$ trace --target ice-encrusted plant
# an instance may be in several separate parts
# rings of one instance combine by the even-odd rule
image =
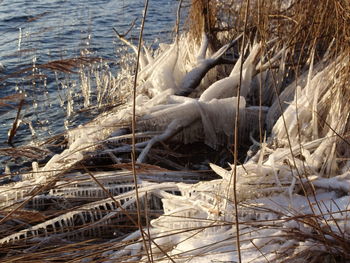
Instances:
[[[349,246],[350,230],[348,222],[350,204],[349,189],[349,174],[347,161],[337,161],[335,149],[343,148],[347,141],[342,135],[348,120],[347,114],[334,118],[338,112],[348,112],[348,102],[338,95],[331,106],[325,106],[325,101],[331,99],[330,94],[336,94],[346,88],[339,83],[344,78],[343,73],[347,72],[349,56],[343,55],[322,69],[307,80],[305,85],[295,90],[296,94],[284,113],[285,120],[288,124],[289,131],[283,131],[281,115],[273,129],[273,133],[267,143],[263,143],[259,152],[244,164],[237,167],[241,250],[243,262],[298,262],[328,260],[339,258],[345,259],[349,257]],[[208,262],[215,260],[234,262],[238,260],[236,250],[234,220],[234,204],[232,198],[232,171],[212,165],[212,169],[223,179],[191,185],[178,185],[182,196],[167,194],[163,200],[165,214],[151,222],[152,238],[158,242],[176,262]],[[145,248],[139,243],[134,243],[121,249],[110,250],[104,254],[110,258],[110,262],[122,256],[132,260],[145,260]],[[293,129],[297,130],[298,126],[303,127],[302,132],[296,133],[294,137],[302,136],[299,142],[286,143],[286,134],[292,135]],[[155,247],[151,247],[155,260],[162,262],[171,262]],[[331,123],[319,122],[313,124],[312,119],[315,113],[320,119],[321,113],[324,119],[335,120]],[[320,130],[317,136],[313,132],[308,132],[307,128]],[[300,101],[301,97],[309,100],[310,104]],[[335,121],[341,118],[345,118],[342,122]]]
[[[115,146],[108,152],[114,156],[114,161],[120,162],[119,153],[128,152],[132,148],[123,141],[129,136],[125,132],[129,126],[131,106],[127,103],[114,112],[100,116],[93,121],[83,126],[68,132],[69,147],[60,154],[56,155],[43,167],[39,167],[34,163],[32,173],[22,176],[23,181],[2,187],[2,207],[9,207],[13,206],[16,212],[16,203],[37,209],[51,205],[63,211],[56,217],[49,216],[48,220],[39,224],[26,228],[2,238],[1,242],[6,243],[24,239],[55,235],[61,238],[70,237],[76,237],[76,233],[84,233],[97,229],[111,217],[116,217],[107,211],[119,210],[118,206],[114,205],[115,201],[121,202],[121,210],[131,210],[135,200],[131,198],[132,194],[132,187],[130,183],[115,183],[113,177],[102,181],[101,185],[94,183],[84,184],[66,179],[65,171],[79,167],[79,163],[86,160],[93,151],[104,151],[103,145],[107,145],[113,142]],[[138,159],[140,163],[144,162],[151,147],[155,144],[176,135],[185,143],[202,139],[209,145],[216,147],[229,140],[232,136],[231,127],[225,120],[235,115],[235,97],[227,90],[229,86],[222,86],[222,95],[209,95],[197,98],[189,98],[173,95],[177,91],[167,87],[165,81],[163,86],[155,80],[163,78],[168,74],[185,78],[189,74],[193,74],[193,68],[186,73],[183,67],[189,57],[183,54],[176,57],[165,56],[161,53],[154,61],[155,65],[152,74],[140,82],[140,94],[138,98],[138,111],[140,116],[137,121],[140,128],[140,138],[150,136],[150,139],[136,145],[141,152]],[[251,48],[253,51],[244,64],[245,77],[244,81],[248,84],[254,76],[253,71],[260,70],[257,55],[262,45],[255,42]],[[242,130],[252,127],[251,121],[257,118],[259,109],[246,107],[242,102],[241,112],[247,119],[247,124]],[[155,185],[148,190],[148,186],[140,182],[140,191],[150,191],[149,196],[156,194],[164,185]],[[191,43],[186,36],[169,46],[168,52],[181,43]],[[122,193],[131,191],[125,199],[121,196],[109,197],[107,193],[113,195]],[[211,94],[211,90],[218,92],[219,87],[214,83],[205,94]],[[232,69],[231,78],[236,82],[238,67]],[[207,44],[204,36],[200,53],[205,53]],[[158,88],[158,93],[155,97],[153,92],[148,92],[147,87]],[[175,60],[167,70],[164,65],[170,65],[166,60]],[[177,185],[173,183],[168,191],[178,189]],[[212,130],[222,131],[219,138]],[[203,64],[193,63],[195,69]],[[219,56],[223,56],[224,52],[220,51]],[[178,61],[179,57],[186,60]],[[187,53],[187,48],[181,51]],[[97,199],[101,201],[89,202]]]
[[[42,168],[33,163],[33,171],[18,183],[1,187],[2,207],[10,212],[2,218],[2,227],[10,226],[2,236],[3,248],[26,241],[24,252],[31,252],[29,256],[19,255],[21,259],[34,259],[43,253],[47,256],[99,262],[131,261],[190,262],[238,262],[237,247],[240,245],[242,262],[325,262],[349,259],[349,163],[348,159],[349,99],[349,55],[346,49],[338,48],[332,52],[334,45],[338,40],[327,42],[321,31],[309,32],[315,39],[304,39],[299,25],[318,26],[326,22],[325,11],[333,1],[326,1],[320,6],[322,20],[310,25],[306,18],[293,12],[302,6],[302,0],[291,5],[283,1],[283,5],[270,5],[272,11],[277,6],[282,18],[292,23],[284,28],[293,32],[296,40],[305,40],[305,50],[298,50],[300,43],[288,42],[278,30],[270,32],[259,23],[258,33],[254,30],[244,50],[233,67],[223,68],[231,72],[219,80],[215,79],[224,69],[212,66],[219,62],[229,62],[221,56],[235,48],[235,41],[220,38],[222,47],[211,53],[207,36],[203,33],[200,45],[188,34],[180,36],[151,59],[145,51],[138,84],[136,150],[138,154],[137,168],[139,193],[145,227],[142,232],[136,230],[135,217],[136,209],[135,188],[131,177],[129,159],[125,157],[131,150],[130,126],[132,106],[130,101],[87,124],[68,132],[69,147],[60,154],[55,156]],[[231,146],[239,87],[241,96],[240,111],[242,137],[251,138],[253,144],[244,163],[236,167],[237,183],[237,203],[233,199],[233,165],[229,171],[213,164],[210,167],[222,178],[211,181],[198,182],[199,171],[171,171],[145,164],[153,152],[161,150],[159,145],[174,142],[181,144],[192,142],[203,142],[214,149]],[[28,209],[41,210],[46,217],[33,222],[17,219],[24,206]],[[103,173],[93,166],[100,155],[113,164],[104,169],[121,169]],[[261,130],[265,115],[268,134],[256,142],[252,130]],[[225,3],[234,1],[222,1],[217,6],[223,14],[238,12],[242,9],[227,9]],[[42,247],[53,248],[57,242],[64,245],[60,249],[49,251]],[[235,216],[238,217],[240,237],[236,238]],[[297,56],[304,52],[308,55],[304,62]],[[99,238],[100,243],[86,241],[91,237]],[[303,65],[293,71],[296,61]],[[224,21],[212,25],[226,27]],[[270,34],[267,42],[262,30]],[[9,253],[8,260],[17,259]]]

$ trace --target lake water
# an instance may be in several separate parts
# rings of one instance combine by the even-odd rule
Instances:
[[[137,37],[139,30],[144,2],[143,0],[11,0],[2,0],[0,4],[0,62],[3,66],[0,72],[0,147],[9,147],[7,143],[8,134],[17,113],[17,106],[20,100],[1,100],[1,98],[11,95],[21,93],[25,94],[25,103],[20,113],[21,123],[13,140],[15,146],[22,145],[34,140],[41,140],[64,131],[67,120],[66,111],[66,94],[62,87],[62,81],[73,80],[77,78],[76,74],[69,74],[55,73],[51,70],[30,69],[34,67],[55,60],[78,57],[83,52],[91,57],[100,57],[106,59],[108,68],[114,73],[118,72],[118,59],[116,50],[122,45],[116,38],[112,28],[116,28],[119,32],[126,32],[133,20],[138,18],[136,25],[132,32],[132,37]],[[176,10],[178,2],[174,0],[150,0],[148,14],[145,28],[144,37],[150,44],[170,40],[176,17]],[[75,114],[75,118],[70,118],[68,127],[72,127],[92,118],[94,113],[87,114]],[[2,168],[8,158],[0,158]]]

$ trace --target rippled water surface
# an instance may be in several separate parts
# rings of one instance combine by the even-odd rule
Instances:
[[[0,147],[7,147],[7,134],[16,116],[19,100],[1,100],[7,96],[20,93],[26,94],[25,103],[20,113],[21,124],[13,141],[15,146],[27,143],[32,140],[39,140],[63,131],[66,114],[61,81],[77,78],[75,74],[58,74],[53,71],[35,71],[27,70],[32,67],[56,60],[77,57],[87,51],[89,56],[105,58],[108,62],[108,66],[113,73],[118,72],[118,58],[115,52],[121,44],[116,38],[112,29],[114,27],[121,32],[126,32],[132,21],[137,18],[136,26],[132,32],[132,36],[136,37],[138,33],[144,2],[143,0],[41,0],[5,0],[0,2],[0,60],[1,66],[0,73]],[[173,0],[151,0],[146,24],[144,37],[150,44],[156,40],[166,41],[170,39],[174,24],[177,1]],[[92,116],[78,116],[73,126],[82,122]]]

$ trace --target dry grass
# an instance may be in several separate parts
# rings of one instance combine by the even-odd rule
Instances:
[[[311,1],[303,0],[290,1],[290,6],[283,6],[283,1],[263,0],[252,1],[249,11],[248,26],[244,24],[247,5],[248,1],[241,1],[231,0],[218,2],[209,0],[193,0],[189,24],[190,31],[195,39],[199,39],[202,30],[209,34],[211,42],[215,46],[222,45],[239,32],[244,32],[245,25],[249,29],[247,35],[251,40],[255,39],[266,44],[271,40],[275,39],[274,47],[278,49],[283,46],[288,48],[289,52],[285,62],[287,66],[284,81],[288,82],[292,79],[298,80],[299,76],[308,69],[311,62],[310,58],[315,54],[314,64],[322,60],[326,64],[331,62],[339,56],[350,55],[350,5],[348,1],[324,0],[315,3]],[[299,255],[287,262],[297,262],[301,257],[311,262],[321,262],[321,258],[330,262],[345,262],[348,258],[348,237],[336,235],[331,229],[320,228],[319,222],[309,225],[315,228],[317,234],[306,237],[301,233],[292,233],[298,239],[313,239],[316,243],[323,244],[328,251]],[[344,114],[349,114],[348,102],[350,97],[350,67],[345,67],[334,75],[334,86],[329,88],[334,89],[334,95],[339,93],[343,95],[338,101]],[[338,135],[337,152],[343,158],[349,158],[349,151],[344,150],[350,146],[346,134],[349,130],[350,120],[346,118],[347,127],[345,134],[338,134],[326,121],[331,119],[329,109],[332,105],[332,101],[327,101],[328,109],[317,113],[319,118],[319,131],[331,129]],[[298,171],[300,181],[310,171]],[[336,242],[329,242],[325,236],[332,236]],[[279,95],[282,90],[274,89],[275,96]],[[308,219],[302,216],[300,220],[307,224]],[[315,222],[322,220],[327,223],[327,219],[323,217],[315,220]],[[261,55],[270,58],[267,52]],[[305,195],[306,193],[305,186],[301,183]],[[311,185],[306,176],[307,185]],[[293,160],[297,157],[292,154]],[[288,129],[287,122],[284,127]],[[345,164],[338,163],[340,167]],[[265,87],[261,86],[262,92]]]
[[[334,56],[350,48],[350,9],[348,1],[344,0],[321,0],[316,4],[310,1],[305,0],[291,1],[291,6],[282,6],[283,1],[267,0],[252,1],[249,9],[248,26],[250,36],[266,42],[276,38],[279,43],[290,48],[291,54],[288,64],[292,63],[295,65],[304,65],[314,47],[317,52],[317,59],[320,59],[329,47],[331,42],[335,41],[330,51]],[[193,0],[189,18],[189,29],[194,38],[199,40],[203,28],[210,36],[212,43],[221,45],[227,43],[227,39],[238,34],[236,32],[243,32],[246,1],[228,0],[219,2],[211,0]]]
[[[289,7],[282,7],[282,1],[266,0],[253,1],[247,13],[247,1],[229,0],[224,1],[204,0],[193,0],[189,16],[188,28],[193,37],[199,41],[203,29],[209,36],[213,47],[224,44],[239,32],[247,31],[246,37],[249,41],[256,38],[268,45],[269,40],[277,39],[272,48],[288,47],[290,51],[285,63],[288,65],[284,78],[286,82],[296,79],[309,67],[311,55],[315,52],[315,62],[327,59],[328,63],[341,54],[350,54],[350,3],[346,0],[321,0],[317,3],[306,0],[294,0]],[[3,262],[36,262],[44,257],[47,262],[67,261],[75,262],[88,257],[95,262],[102,262],[105,258],[102,254],[112,248],[116,251],[128,245],[137,243],[141,240],[131,240],[127,242],[121,242],[122,236],[108,243],[102,236],[95,235],[92,240],[82,235],[83,240],[72,242],[65,236],[33,242],[18,242],[14,245],[3,246],[1,252],[7,255]],[[309,262],[345,262],[350,259],[349,236],[335,232],[329,225],[334,224],[340,229],[333,213],[330,211],[322,215],[300,215],[296,213],[287,213],[278,215],[285,221],[276,223],[276,227],[283,228],[283,224],[293,220],[314,230],[308,234],[290,229],[285,230],[283,238],[292,238],[299,241],[311,240],[322,249],[301,252],[285,262],[301,262],[305,259]],[[152,174],[156,170],[167,172],[164,168],[145,165],[134,166],[129,163],[112,164],[109,156],[103,166],[91,166],[87,169],[76,166],[69,170],[62,170],[59,176],[65,179],[68,186],[94,181],[102,188],[106,196],[113,198],[106,185],[101,184],[89,171],[94,170],[108,170],[117,168],[134,169],[134,174],[146,171]],[[2,213],[2,221],[9,220],[2,224],[2,235],[10,234],[30,224],[46,220],[44,216],[40,218],[37,213],[19,210],[25,203],[7,208],[10,210]],[[349,116],[350,78],[350,67],[344,67],[334,75],[335,84],[332,88],[342,96],[339,100],[340,109]],[[148,214],[139,208],[136,210],[124,211],[129,219],[123,218],[109,226],[123,234],[142,226],[140,220],[149,221]],[[72,74],[75,67],[95,62],[78,57],[78,59],[49,62],[38,67]],[[346,161],[339,163],[339,167],[344,167],[349,157],[349,138],[350,120],[346,118],[345,133],[334,135],[338,137],[336,153]],[[328,124],[330,116],[329,109],[332,103],[332,98],[324,102],[329,105],[319,115],[318,130],[334,129]],[[298,187],[302,196],[312,191],[312,182],[305,176],[310,172],[305,168],[299,175],[300,183]],[[25,148],[21,149],[1,149],[5,153],[11,155],[28,155],[32,158],[43,154],[34,148]],[[191,233],[192,237],[208,228],[223,224],[233,226],[232,222],[213,221],[209,227],[194,228],[178,231],[169,235],[181,234],[186,231]],[[166,157],[173,155],[179,160],[179,150],[170,150],[168,145],[159,145],[153,152],[155,157],[160,152],[166,153]],[[51,205],[52,210],[46,212],[49,218],[79,209],[78,205],[71,208],[57,209],[57,206]],[[84,171],[93,179],[74,180],[67,175],[70,171]],[[50,181],[46,186],[37,185],[31,193],[38,194],[53,188],[54,184]],[[243,221],[245,225],[269,226],[271,222],[267,220]],[[157,239],[150,241],[149,234],[144,227],[144,247],[149,242],[157,242]],[[91,164],[99,158],[93,157],[84,159],[84,165]],[[86,200],[73,200],[79,205],[90,202]],[[281,254],[276,262],[282,262],[287,255]],[[122,256],[119,261],[131,259],[133,256]],[[242,241],[250,240],[247,234],[240,237]],[[180,253],[176,257],[182,259],[190,259]],[[184,167],[186,163],[178,162],[178,167]],[[8,97],[0,102],[19,98]],[[172,248],[166,248],[161,253],[165,254]],[[144,250],[138,257],[147,255]],[[261,251],[261,257],[269,261]],[[249,14],[244,25],[244,16]],[[152,251],[148,256],[152,262]],[[251,241],[257,250],[261,249]],[[297,165],[290,163],[291,169]],[[179,217],[179,219],[189,219],[189,217]],[[232,235],[232,245],[236,237]],[[157,161],[164,165],[158,156]],[[269,58],[267,50],[264,55]],[[16,226],[7,228],[8,224]],[[77,230],[80,226],[67,232]],[[241,202],[239,209],[244,208]],[[139,216],[135,223],[135,215]],[[298,157],[292,154],[293,159]]]

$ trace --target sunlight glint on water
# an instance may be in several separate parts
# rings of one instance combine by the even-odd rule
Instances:
[[[22,123],[19,127],[14,140],[16,146],[28,143],[33,140],[42,139],[64,131],[68,127],[72,127],[91,119],[99,111],[88,111],[77,114],[84,107],[100,106],[111,101],[103,102],[108,96],[107,87],[111,88],[120,64],[126,61],[118,61],[117,52],[126,52],[114,35],[113,27],[121,32],[125,32],[133,20],[138,18],[137,25],[130,36],[135,39],[138,33],[144,1],[140,0],[95,0],[91,1],[79,0],[72,1],[56,0],[31,1],[19,0],[5,0],[0,3],[0,39],[1,51],[0,62],[5,68],[0,74],[3,79],[0,83],[0,98],[20,92],[26,94],[25,105],[21,112]],[[144,37],[149,45],[157,45],[159,39],[163,40],[170,39],[174,23],[177,1],[165,0],[152,0],[150,5]],[[93,70],[89,68],[90,64],[71,70],[79,74],[63,73],[41,68],[38,66],[51,61],[78,57],[82,55],[92,57],[100,57],[105,60],[94,63]],[[17,113],[16,109],[0,107],[0,147],[7,147],[7,134]],[[24,74],[8,78],[11,74],[31,68]],[[12,101],[13,106],[17,105],[19,101]]]

